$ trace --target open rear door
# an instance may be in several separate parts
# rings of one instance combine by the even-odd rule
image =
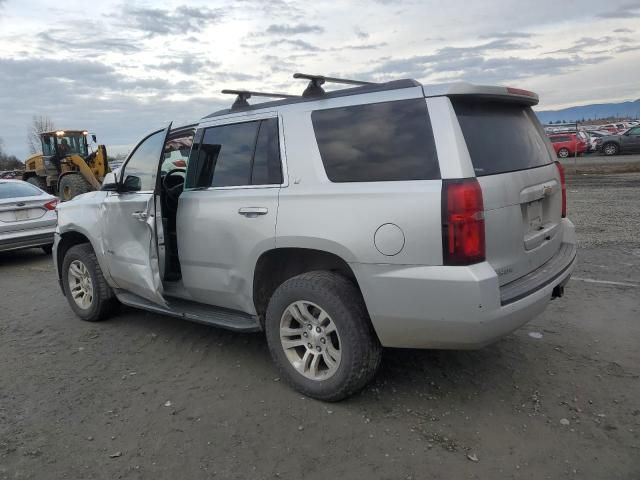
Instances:
[[[148,159],[153,156],[158,162],[162,161],[164,145],[172,124],[165,129],[152,134],[141,142],[132,153],[122,168],[120,180],[122,191],[110,193],[103,204],[104,212],[103,232],[111,276],[119,288],[162,306],[166,306],[159,269],[156,220],[155,191],[157,178],[156,169],[149,173]]]

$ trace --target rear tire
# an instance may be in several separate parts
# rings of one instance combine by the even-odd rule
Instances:
[[[30,176],[26,181],[31,184],[45,191],[49,191],[47,186],[46,181],[44,178],[36,176]]]
[[[604,154],[604,155],[609,156],[617,155],[619,152],[619,146],[616,144],[611,142],[603,145],[602,150]]]
[[[118,302],[112,290],[108,285],[103,275],[94,252],[90,244],[81,244],[73,247],[68,250],[63,260],[61,273],[64,292],[69,304],[78,317],[86,321],[96,322],[106,319],[117,310]]]
[[[58,195],[63,202],[70,200],[76,196],[91,191],[92,189],[91,185],[78,173],[65,174],[59,181],[58,188]]]
[[[561,148],[558,152],[557,156],[560,158],[568,158],[570,153],[568,149],[566,148]]]
[[[315,271],[299,275],[288,280],[278,287],[269,302],[265,322],[266,336],[272,357],[282,376],[295,389],[307,396],[325,401],[339,401],[362,389],[375,376],[381,361],[382,349],[370,322],[362,296],[354,284],[344,277],[330,271]]]

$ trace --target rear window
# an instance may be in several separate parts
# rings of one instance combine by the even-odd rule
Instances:
[[[43,193],[40,189],[28,183],[14,182],[0,182],[0,199],[5,199],[26,197],[42,195]]]
[[[411,99],[398,101],[345,107],[314,111],[311,117],[320,153],[328,178],[333,182],[368,182],[440,179],[440,174],[434,140],[425,99]]]
[[[547,146],[544,132],[531,108],[516,104],[473,100],[451,99],[469,151],[476,176],[483,176],[533,168],[549,164],[553,161]]]

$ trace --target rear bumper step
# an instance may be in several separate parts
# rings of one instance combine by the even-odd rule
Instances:
[[[552,282],[568,270],[575,261],[576,255],[576,248],[574,244],[567,243],[563,243],[557,253],[548,261],[540,267],[527,275],[500,287],[500,298],[502,306],[515,302],[527,296]],[[553,293],[553,297],[561,297],[563,289],[556,287]]]

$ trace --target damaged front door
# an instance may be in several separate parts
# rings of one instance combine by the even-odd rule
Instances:
[[[159,272],[155,216],[154,192],[156,185],[158,165],[161,160],[165,141],[171,126],[151,134],[139,143],[126,161],[118,175],[118,191],[110,193],[103,203],[103,235],[108,266],[111,276],[118,287],[160,305],[166,305]]]

